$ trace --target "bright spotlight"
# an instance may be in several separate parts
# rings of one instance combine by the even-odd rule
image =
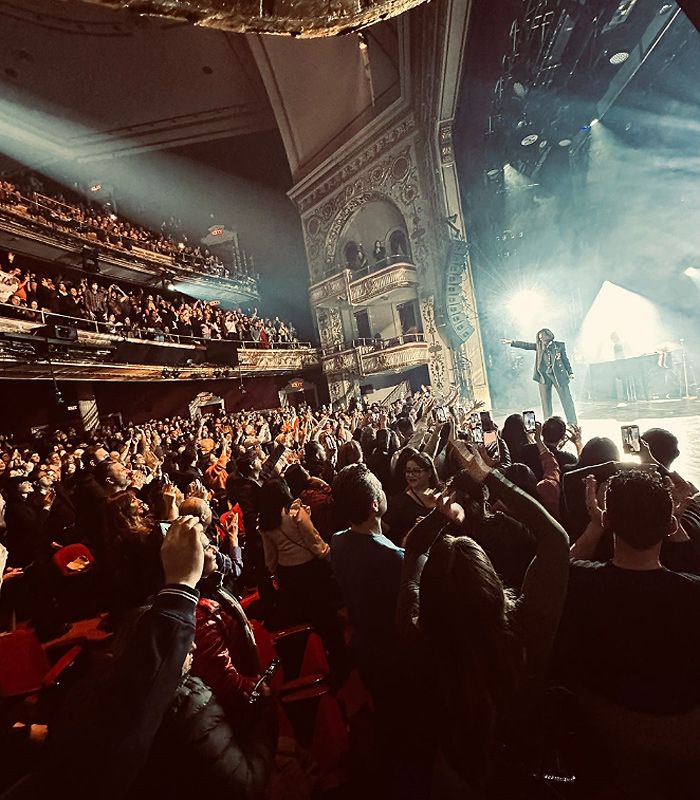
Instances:
[[[696,268],[692,267],[689,267],[684,270],[684,275],[691,278],[696,276],[700,271]]]
[[[559,141],[558,144],[561,147],[568,147],[572,144],[572,140],[568,138],[564,138]]]
[[[592,127],[599,124],[600,120],[597,118],[595,118],[591,120],[590,125]]]
[[[627,61],[630,55],[630,53],[626,51],[621,51],[613,54],[609,59],[609,63],[613,65],[620,65]]]
[[[534,133],[526,136],[521,140],[521,145],[525,147],[530,146],[538,141],[539,135]]]
[[[522,323],[527,324],[533,319],[539,316],[545,306],[545,302],[541,293],[534,289],[522,289],[514,294],[506,303],[507,308],[512,318]]]

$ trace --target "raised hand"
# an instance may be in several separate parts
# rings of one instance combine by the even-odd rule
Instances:
[[[464,521],[465,517],[465,512],[462,506],[456,500],[456,492],[443,491],[435,495],[436,507],[439,513],[451,522],[457,525],[461,525]]]
[[[227,518],[225,524],[225,532],[231,547],[239,547],[239,524],[238,515],[232,512]]]
[[[451,452],[458,468],[466,470],[474,480],[480,483],[484,482],[492,470],[485,462],[475,445],[458,440],[451,443]]]
[[[163,566],[166,584],[183,584],[194,588],[202,575],[204,562],[203,528],[197,517],[192,516],[180,517],[172,523],[164,539],[160,552],[161,559]]]
[[[590,520],[600,528],[604,528],[605,497],[608,482],[604,481],[599,488],[595,475],[587,475],[584,479],[586,506]]]

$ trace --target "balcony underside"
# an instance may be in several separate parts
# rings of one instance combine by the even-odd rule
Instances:
[[[159,288],[162,271],[167,270],[175,275],[175,289],[196,298],[209,300],[214,296],[218,297],[224,306],[233,306],[257,304],[259,300],[258,292],[235,286],[232,281],[203,273],[175,264],[168,256],[145,252],[142,258],[104,247],[99,242],[89,242],[47,231],[27,227],[14,217],[0,214],[0,248],[60,266],[82,270],[82,249],[85,245],[99,249],[100,276]]]

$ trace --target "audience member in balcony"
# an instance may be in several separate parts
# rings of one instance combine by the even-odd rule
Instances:
[[[380,240],[376,240],[374,246],[373,254],[374,264],[377,265],[384,265],[386,260],[387,254],[386,249]]]
[[[361,243],[357,245],[356,260],[356,270],[362,270],[368,266],[368,262],[367,257],[364,251],[363,245]]]
[[[96,321],[103,321],[106,317],[106,312],[107,306],[105,292],[99,286],[97,282],[93,281],[83,294],[83,303],[89,319]]]

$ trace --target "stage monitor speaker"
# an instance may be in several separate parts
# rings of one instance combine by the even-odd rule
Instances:
[[[78,341],[78,333],[76,328],[64,324],[58,323],[50,319],[45,326],[35,329],[32,333],[36,336],[59,340],[69,343]]]
[[[94,274],[99,274],[101,271],[99,263],[99,252],[98,248],[84,245],[81,252],[81,257],[82,269],[86,272]]]
[[[225,340],[209,340],[206,344],[207,361],[214,364],[232,367],[237,367],[239,362],[238,359],[238,351],[236,346],[233,342]]]

